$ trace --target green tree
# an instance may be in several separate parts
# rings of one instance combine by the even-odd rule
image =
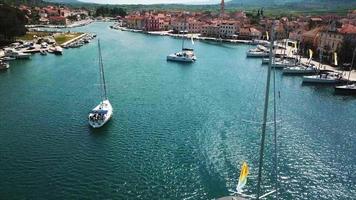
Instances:
[[[13,37],[20,36],[26,34],[27,29],[26,31],[25,24],[27,23],[27,19],[24,14],[23,12],[16,8],[11,7],[6,5],[0,5],[0,39],[2,44],[6,42],[11,41],[15,38]]]

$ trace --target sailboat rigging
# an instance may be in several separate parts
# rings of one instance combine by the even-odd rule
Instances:
[[[107,96],[107,92],[104,68],[101,51],[100,40],[98,40],[98,44],[99,62],[99,66],[100,84],[101,102],[90,112],[88,117],[89,121],[89,125],[94,128],[99,128],[106,124],[111,118],[113,114],[113,109],[111,104]]]

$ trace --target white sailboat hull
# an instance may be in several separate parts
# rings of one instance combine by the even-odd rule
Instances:
[[[88,117],[89,121],[89,125],[94,128],[99,128],[105,125],[112,117],[113,113],[113,109],[111,103],[108,101],[110,100],[105,100],[101,102],[96,106],[89,115]]]
[[[269,53],[263,52],[251,52],[249,51],[245,54],[247,54],[247,57],[254,57],[259,58],[264,57],[268,57]]]
[[[312,76],[304,76],[303,79],[303,83],[312,83],[329,84],[334,84],[339,83],[343,80],[341,79],[333,76],[329,77],[320,77],[320,75],[316,75]]]
[[[310,74],[317,74],[319,70],[311,68],[295,67],[288,67],[283,69],[283,74],[294,74],[298,75],[299,73],[299,75]]]

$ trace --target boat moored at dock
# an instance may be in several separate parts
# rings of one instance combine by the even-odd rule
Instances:
[[[334,72],[329,72],[325,73],[321,73],[318,75],[307,76],[303,76],[303,83],[307,83],[324,84],[336,84],[340,83],[345,82],[345,80],[340,73]]]
[[[303,64],[299,65],[291,67],[287,67],[282,70],[283,74],[290,75],[314,75],[319,73],[319,71],[315,65],[309,64],[311,65],[306,65]]]
[[[351,95],[356,95],[356,83],[352,83],[354,84],[349,84],[338,86],[335,87],[335,92],[336,94]]]

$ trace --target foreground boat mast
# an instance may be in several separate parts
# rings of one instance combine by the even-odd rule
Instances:
[[[261,187],[262,177],[263,159],[264,153],[265,139],[267,122],[267,118],[269,102],[270,85],[271,77],[271,70],[273,62],[273,56],[274,36],[274,21],[272,25],[271,36],[270,48],[269,57],[269,64],[268,68],[267,79],[265,95],[264,109],[262,127],[262,131],[260,148],[259,163],[258,175],[257,190],[257,199],[260,199],[261,195]]]

